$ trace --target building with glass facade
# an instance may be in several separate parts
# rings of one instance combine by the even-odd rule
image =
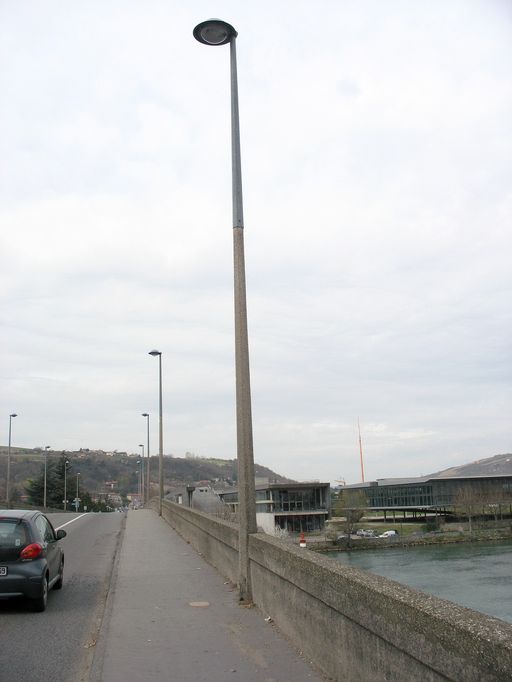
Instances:
[[[368,507],[373,510],[420,511],[430,510],[443,513],[452,510],[463,496],[505,506],[512,504],[512,475],[463,476],[435,476],[406,479],[381,479],[370,482],[346,486],[341,490],[361,490],[366,495]]]
[[[330,512],[330,483],[309,482],[307,483],[269,483],[262,485],[256,485],[256,514],[258,527],[268,533],[274,533],[276,528],[293,532],[309,532],[323,529]],[[217,491],[220,498],[235,511],[238,504],[238,492],[235,488],[224,491]]]

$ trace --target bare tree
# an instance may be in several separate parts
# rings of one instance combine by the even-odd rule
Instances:
[[[337,503],[334,510],[336,515],[344,519],[343,527],[347,536],[348,545],[350,545],[350,537],[355,530],[355,526],[365,514],[368,508],[368,501],[365,493],[361,490],[344,489],[340,491]]]
[[[483,500],[481,495],[469,484],[457,490],[454,501],[454,506],[457,512],[459,512],[468,518],[469,532],[472,533],[473,529],[473,520],[474,518],[482,507]]]

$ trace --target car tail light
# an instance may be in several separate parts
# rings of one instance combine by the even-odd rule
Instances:
[[[39,557],[43,551],[43,547],[38,543],[32,543],[27,546],[21,551],[20,555],[20,559],[26,561],[35,559]]]

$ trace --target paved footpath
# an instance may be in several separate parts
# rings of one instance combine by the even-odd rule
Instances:
[[[238,592],[163,520],[152,510],[129,511],[123,539],[104,618],[97,644],[89,682],[291,682],[320,682],[326,680],[309,665],[257,608],[248,608],[238,605]]]

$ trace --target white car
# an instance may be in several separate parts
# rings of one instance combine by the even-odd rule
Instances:
[[[377,536],[380,538],[388,538],[398,536],[398,532],[395,530],[388,530]]]

